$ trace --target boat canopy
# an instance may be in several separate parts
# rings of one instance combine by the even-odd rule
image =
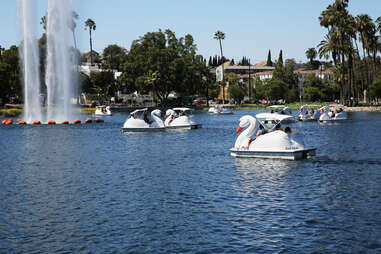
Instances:
[[[136,115],[142,114],[148,111],[148,108],[143,108],[145,109],[138,109],[130,113],[131,116]]]
[[[177,107],[172,109],[177,113],[180,113],[191,114],[193,110],[193,109],[185,107]]]
[[[273,109],[282,109],[286,107],[285,105],[271,105],[273,106],[269,106],[268,108]]]
[[[281,122],[287,119],[289,120],[294,118],[293,116],[284,114],[268,113],[260,113],[255,116],[258,120],[268,120],[272,121]]]

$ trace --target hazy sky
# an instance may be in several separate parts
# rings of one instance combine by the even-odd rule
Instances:
[[[198,48],[198,52],[207,58],[212,55],[219,54],[219,46],[217,41],[213,39],[214,32],[219,29],[226,34],[226,38],[223,42],[224,55],[229,58],[240,59],[244,56],[250,57],[252,63],[266,60],[268,51],[270,49],[274,60],[278,57],[280,49],[283,49],[283,59],[293,58],[299,61],[306,61],[305,52],[309,47],[316,47],[327,31],[319,25],[318,16],[333,0],[218,0],[147,0],[143,1],[135,0],[74,0],[75,9],[80,16],[77,26],[76,33],[80,50],[89,51],[89,44],[88,31],[84,31],[84,23],[87,18],[93,19],[96,23],[96,30],[93,34],[95,50],[101,53],[106,46],[115,43],[129,49],[132,41],[151,31],[170,29],[175,32],[177,37],[181,37],[188,33],[192,35]],[[18,44],[21,38],[18,27],[17,6],[17,0],[1,0],[0,13],[0,45],[6,48],[13,44]],[[374,19],[381,16],[381,0],[350,0],[349,7],[351,15],[368,14]],[[48,0],[30,0],[36,3],[36,24],[42,34],[42,29],[39,23],[39,18],[45,14]]]

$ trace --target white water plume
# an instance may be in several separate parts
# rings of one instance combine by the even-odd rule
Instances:
[[[42,121],[41,117],[42,117],[40,97],[40,77],[39,50],[36,29],[37,25],[35,20],[33,1],[27,0],[19,0],[18,3],[20,15],[22,15],[23,19],[22,26],[23,40],[19,51],[20,55],[22,69],[24,76],[23,80],[24,84],[24,118],[26,122],[30,123],[33,121],[38,120]]]
[[[74,91],[73,87],[74,81],[74,58],[70,46],[70,41],[71,36],[70,25],[72,21],[72,16],[73,12],[71,0],[49,0],[48,3],[47,26],[47,65],[46,69],[47,101],[48,110],[47,119],[56,121],[73,120],[73,109],[71,101],[74,96]]]

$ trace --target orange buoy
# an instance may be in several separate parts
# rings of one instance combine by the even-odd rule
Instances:
[[[2,124],[6,124],[6,120],[7,121],[5,118],[3,121],[2,119]]]
[[[62,121],[61,124],[69,124],[69,121],[65,120],[66,121]]]
[[[104,122],[104,120],[99,118],[95,118],[94,120],[97,124],[98,123]]]
[[[85,123],[92,123],[92,119],[91,118],[87,118],[85,121]]]
[[[42,123],[38,120],[37,120],[32,123],[37,125]]]
[[[8,119],[7,121],[6,119],[5,125],[9,125],[13,124],[13,120],[12,119]]]
[[[53,120],[49,120],[48,123],[49,124],[55,124],[57,123]]]
[[[80,124],[82,122],[79,120],[74,120],[74,124]]]
[[[25,125],[27,123],[23,120],[19,119],[18,122],[18,124]]]

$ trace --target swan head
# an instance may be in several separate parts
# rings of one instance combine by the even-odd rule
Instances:
[[[244,128],[254,124],[254,127],[257,127],[257,120],[253,116],[245,115],[246,116],[242,116],[239,121],[239,125],[236,131],[236,133],[239,133]]]
[[[164,116],[165,119],[170,116],[175,114],[175,111],[171,109],[168,109],[165,114],[165,118]]]
[[[161,111],[158,109],[156,109],[152,111],[151,114],[152,115],[161,116]]]

